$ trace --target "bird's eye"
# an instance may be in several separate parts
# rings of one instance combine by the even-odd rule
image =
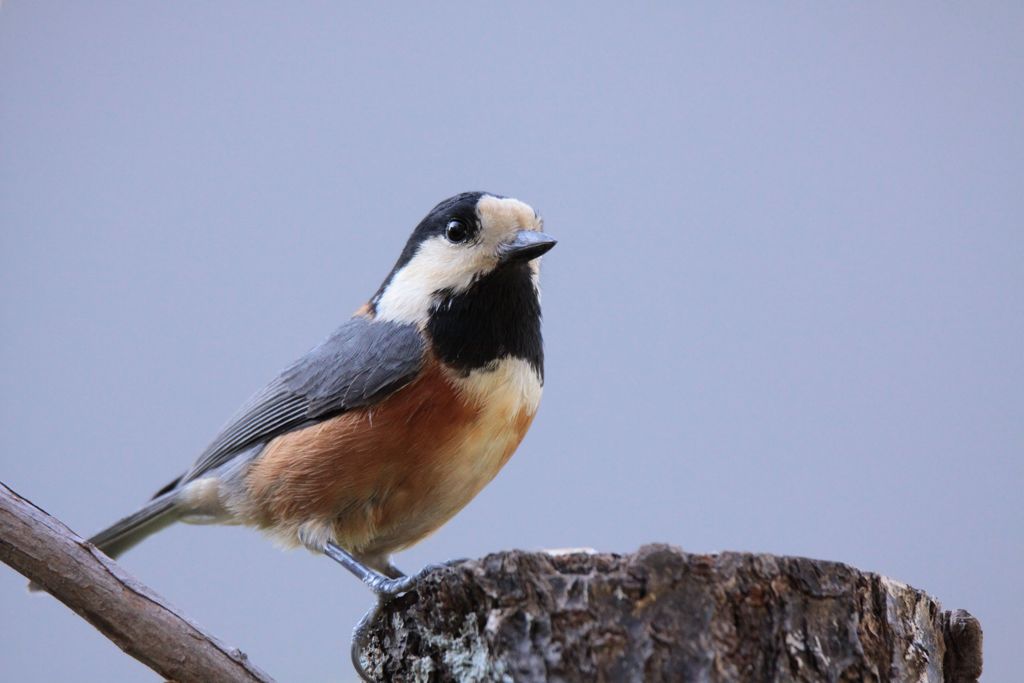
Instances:
[[[445,231],[445,235],[446,239],[453,243],[460,243],[466,240],[469,236],[469,231],[465,224],[459,220],[452,220],[448,222]]]

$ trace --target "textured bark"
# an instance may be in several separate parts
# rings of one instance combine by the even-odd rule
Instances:
[[[649,545],[632,555],[504,552],[438,569],[427,576],[415,591],[383,607],[371,621],[360,653],[367,672],[384,681],[866,681],[965,682],[977,680],[981,670],[981,628],[967,612],[945,612],[926,594],[901,583],[834,562],[750,554],[692,555],[666,545]]]
[[[127,653],[169,679],[178,682],[270,683],[272,679],[249,662],[244,653],[224,645],[178,612],[162,598],[128,574],[109,558],[75,534],[59,521],[0,483],[0,559],[47,591],[89,622]]]

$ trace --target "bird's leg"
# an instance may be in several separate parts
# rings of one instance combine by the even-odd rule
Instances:
[[[394,579],[404,577],[405,573],[392,564],[388,555],[369,555],[365,553],[360,553],[352,555],[357,559],[365,566],[389,578]]]
[[[378,566],[378,570],[383,574],[392,579],[403,577],[407,575],[388,560],[383,560]]]
[[[374,593],[383,598],[395,597],[410,590],[423,573],[434,567],[429,567],[419,574],[412,576],[399,576],[392,578],[373,569],[361,562],[353,555],[333,542],[327,542],[323,548],[324,554],[339,563],[368,586]],[[389,569],[395,569],[390,564]]]
[[[413,577],[407,577],[386,558],[366,557],[358,558],[335,544],[329,543],[323,552],[344,566],[373,589],[378,595],[377,603],[362,617],[353,631],[350,655],[353,666],[362,680],[368,683],[373,683],[376,679],[364,668],[361,655],[366,650],[369,640],[372,622],[376,619],[382,606],[401,593],[409,589],[419,578],[443,565],[430,565]],[[393,585],[407,583],[408,585],[392,592],[378,590],[381,583]]]
[[[339,563],[373,590],[378,598],[378,603],[364,615],[354,629],[350,654],[352,663],[357,673],[363,681],[371,682],[375,680],[362,664],[361,654],[366,647],[371,624],[378,614],[381,606],[403,593],[411,589],[421,577],[439,568],[463,561],[458,560],[440,565],[429,565],[414,576],[406,576],[386,559],[371,558],[367,561],[363,561],[333,542],[326,542],[322,552]]]

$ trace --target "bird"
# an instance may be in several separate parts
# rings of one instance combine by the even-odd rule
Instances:
[[[410,590],[418,575],[406,576],[391,563],[391,555],[422,540],[454,516],[494,478],[522,441],[537,412],[544,384],[539,275],[539,258],[555,245],[536,210],[518,199],[485,192],[465,192],[441,201],[416,225],[395,264],[375,294],[327,338],[284,369],[237,411],[190,467],[154,495],[145,505],[88,540],[113,559],[148,537],[177,522],[246,525],[261,530],[284,547],[303,547],[337,561],[379,596],[394,596]]]

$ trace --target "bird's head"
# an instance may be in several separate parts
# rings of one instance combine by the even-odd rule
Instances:
[[[423,325],[442,301],[466,293],[475,285],[493,275],[515,274],[529,279],[537,286],[538,258],[554,246],[556,241],[541,231],[542,221],[534,209],[519,200],[480,192],[468,192],[446,199],[433,208],[413,231],[393,269],[371,301],[376,319]]]

